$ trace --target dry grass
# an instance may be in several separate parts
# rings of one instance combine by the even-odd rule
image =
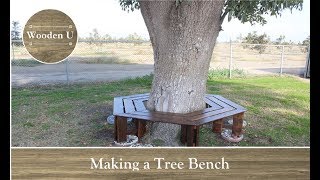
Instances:
[[[98,61],[94,58],[101,58],[116,59],[111,63],[124,63],[153,64],[153,52],[151,44],[149,43],[136,44],[132,43],[114,43],[92,44],[84,42],[79,42],[76,47],[74,51],[70,57],[75,57],[90,58],[84,63],[93,63]],[[233,44],[233,58],[235,66],[244,62],[250,66],[250,63],[269,63],[278,65],[281,59],[281,48],[273,47],[267,47],[264,53],[260,55],[257,50],[253,50],[249,48],[244,48],[244,46],[239,44]],[[230,45],[227,43],[217,43],[212,55],[211,63],[213,67],[227,68],[229,64],[230,54]],[[284,56],[286,63],[293,66],[298,65],[304,65],[306,56],[306,53],[302,51],[302,47],[294,46],[290,47],[285,47],[285,56]],[[15,59],[30,59],[29,55],[26,51],[24,47],[14,47],[14,55]],[[105,61],[105,63],[109,63],[111,61]],[[84,61],[79,60],[80,63]],[[262,64],[261,67],[265,67]]]

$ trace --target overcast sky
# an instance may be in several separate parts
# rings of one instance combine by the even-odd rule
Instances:
[[[10,15],[11,21],[19,21],[21,25],[22,29],[29,18],[38,11],[45,9],[54,9],[62,11],[72,18],[77,28],[80,37],[88,36],[91,31],[96,27],[101,35],[108,34],[114,37],[124,37],[131,33],[135,32],[145,38],[149,39],[148,33],[143,19],[139,10],[129,13],[122,10],[117,0],[51,0],[10,0]],[[281,17],[267,17],[268,22],[265,26],[257,25],[251,26],[250,23],[242,24],[237,20],[235,19],[230,22],[225,21],[222,27],[224,31],[221,31],[218,38],[218,41],[227,41],[230,39],[236,39],[240,33],[244,36],[248,33],[256,30],[258,34],[267,33],[271,38],[273,40],[281,35],[285,35],[286,40],[291,40],[295,42],[302,41],[310,35],[310,0],[304,0],[303,9],[302,11],[295,10],[291,15],[290,10],[284,11]]]

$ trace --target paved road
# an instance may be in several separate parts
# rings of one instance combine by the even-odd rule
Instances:
[[[82,82],[112,81],[117,80],[124,79],[130,77],[135,77],[140,76],[147,75],[153,72],[153,64],[134,64],[130,65],[114,64],[69,64],[68,69],[69,78],[69,82],[75,83]],[[60,63],[61,64],[47,65],[40,65],[33,67],[12,66],[11,74],[11,78],[12,86],[22,86],[31,84],[44,85],[48,84],[67,83],[66,68],[66,64]]]
[[[67,83],[67,77],[70,83],[88,82],[109,81],[113,81],[133,77],[147,75],[153,72],[153,64],[132,64],[128,65],[118,64],[84,64],[72,62],[68,65],[68,72],[69,76],[66,75],[67,69],[65,63],[61,63],[52,65],[39,65],[32,67],[12,66],[12,86],[23,86],[32,84],[41,85],[64,83]],[[280,71],[278,62],[244,62],[238,61],[234,66],[234,68],[242,69],[251,74],[279,74]],[[285,64],[283,68],[283,73],[291,74],[295,75],[302,76],[304,72],[304,61],[292,61]],[[228,62],[217,62],[212,64],[212,67],[228,68]]]

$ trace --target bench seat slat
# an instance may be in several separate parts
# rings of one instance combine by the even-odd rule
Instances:
[[[147,110],[143,102],[143,99],[137,99],[133,100],[133,101],[137,111],[146,111]]]
[[[246,111],[247,110],[243,107],[225,98],[219,95],[213,95],[214,97],[227,104],[236,108],[237,109],[241,109]]]
[[[217,120],[226,117],[241,113],[246,111],[246,109],[239,105],[233,102],[218,95],[207,94],[204,99],[205,101],[210,107],[206,109],[184,114],[182,113],[158,112],[151,112],[147,110],[143,102],[149,99],[149,93],[145,94],[140,94],[128,96],[118,97],[114,97],[114,115],[125,117],[130,117],[138,119],[160,122],[177,124],[190,125],[199,125]]]
[[[116,97],[115,99],[114,97],[113,110],[113,114],[115,115],[124,113],[124,106],[122,98]]]
[[[204,98],[204,99],[206,103],[216,110],[219,109],[223,108],[223,106],[221,106],[216,103],[207,97]]]
[[[129,113],[134,112],[136,111],[132,100],[130,99],[123,99],[125,109],[125,113]]]

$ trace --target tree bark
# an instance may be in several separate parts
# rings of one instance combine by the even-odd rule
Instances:
[[[154,53],[154,77],[150,97],[147,104],[147,108],[152,111],[156,111],[180,113],[186,113],[204,109],[205,107],[204,97],[206,92],[206,87],[207,77],[210,61],[215,43],[221,27],[221,16],[224,3],[224,0],[202,1],[182,1],[177,7],[175,1],[152,1],[140,1],[141,12],[148,30]],[[159,123],[153,123],[150,130],[150,142],[154,139],[159,139],[163,141],[165,146],[178,146],[178,141],[177,134],[181,126],[171,124]]]

